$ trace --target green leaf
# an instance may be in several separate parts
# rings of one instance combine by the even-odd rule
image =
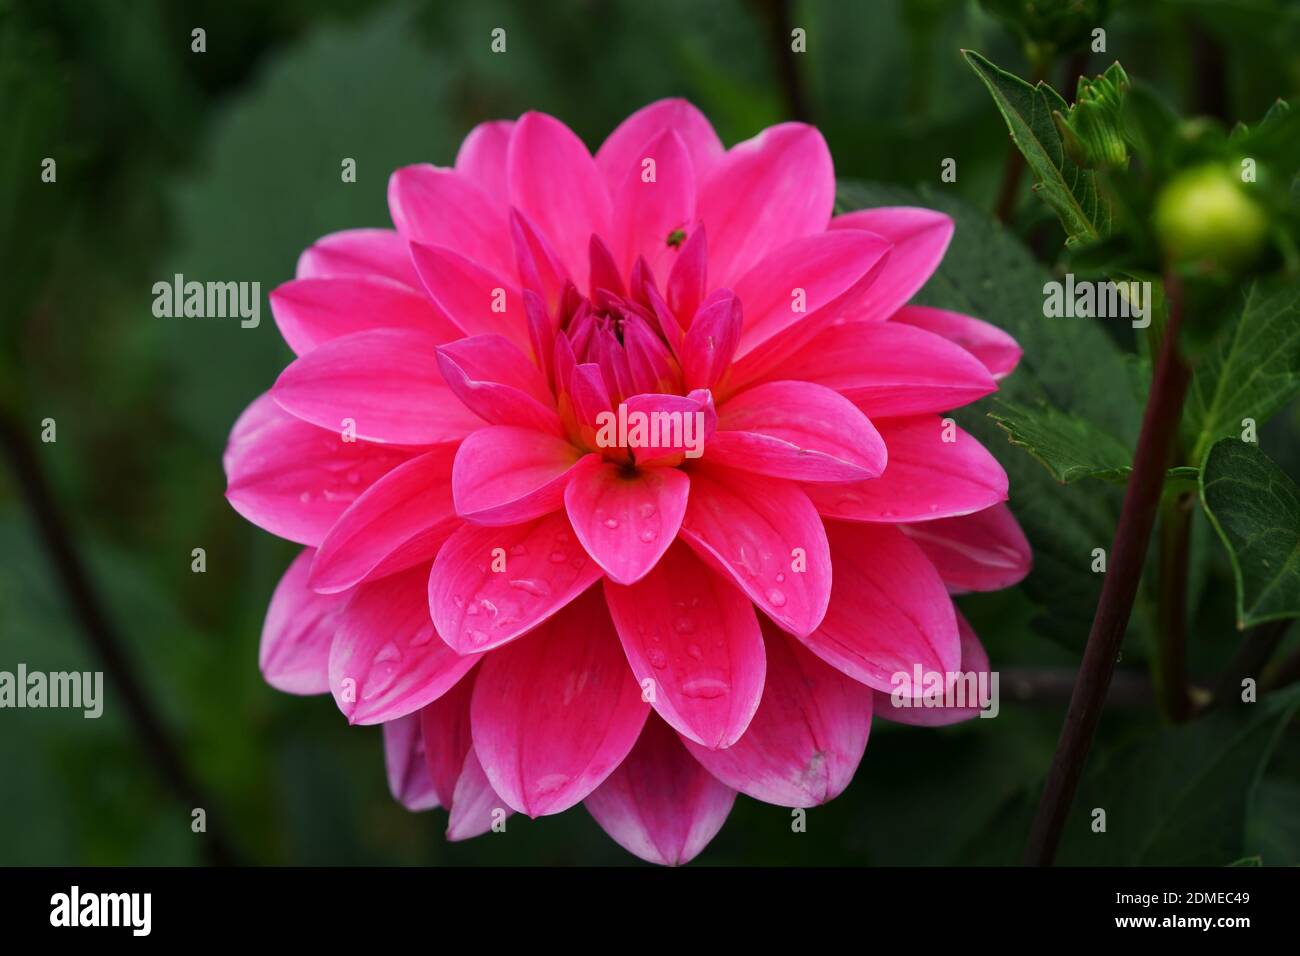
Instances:
[[[1247,820],[1247,851],[1255,853],[1258,858],[1270,865],[1294,866],[1300,863],[1300,782],[1277,775],[1271,767],[1256,791]]]
[[[1047,468],[1054,478],[1061,483],[1071,483],[1087,476],[1123,483],[1131,469],[1132,452],[1120,441],[1088,421],[1044,404],[1032,407],[999,401],[990,415],[1006,432],[1011,444],[1021,447]]]
[[[1202,467],[1200,495],[1206,514],[1224,542],[1232,564],[1236,587],[1237,626],[1241,629],[1266,621],[1300,616],[1300,487],[1254,444],[1226,438],[1212,447]]]
[[[1220,866],[1247,855],[1247,819],[1259,781],[1286,726],[1300,705],[1300,688],[1265,696],[1257,703],[1217,712],[1203,719],[1158,731],[1089,763],[1064,834],[1058,860],[1062,864]],[[1106,812],[1106,832],[1093,832],[1094,809]]]
[[[1109,234],[1111,216],[1109,204],[1098,192],[1095,172],[1080,168],[1067,154],[1053,117],[1054,112],[1068,110],[1068,105],[1046,82],[1033,86],[996,66],[974,51],[964,51],[965,58],[986,86],[1007,123],[1012,137],[1037,181],[1034,188],[1056,214],[1067,234],[1067,246],[1095,242]]]
[[[1267,291],[1259,284],[1253,285],[1224,345],[1195,374],[1188,391],[1182,424],[1185,443],[1193,449],[1193,460],[1199,461],[1214,441],[1227,436],[1240,437],[1244,418],[1252,418],[1258,428],[1300,389],[1300,284],[1292,283]]]

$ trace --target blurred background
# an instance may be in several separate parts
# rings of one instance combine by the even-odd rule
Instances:
[[[104,717],[85,721],[79,711],[0,711],[0,864],[197,864],[227,859],[263,864],[634,864],[580,808],[458,845],[444,842],[445,811],[409,814],[387,795],[379,728],[348,728],[329,697],[295,698],[270,690],[257,671],[257,643],[268,597],[297,548],[248,525],[226,505],[220,455],[233,420],[291,358],[264,303],[258,329],[227,320],[154,318],[152,286],[181,272],[188,278],[261,282],[262,295],[292,276],[297,254],[319,235],[343,228],[389,225],[384,195],[390,170],[413,161],[450,165],[462,136],[477,122],[537,108],[562,118],[594,149],[626,114],[661,96],[687,96],[708,115],[728,146],[781,119],[804,118],[823,129],[841,177],[930,190],[984,220],[995,207],[1010,146],[1003,121],[958,50],[972,47],[1018,75],[1030,75],[1015,13],[1081,5],[960,0],[655,0],[558,0],[549,3],[165,0],[0,0],[0,402],[9,454],[0,470],[0,669],[101,670],[108,640],[135,688],[106,681]],[[935,864],[1015,861],[1063,718],[1067,679],[1088,623],[1055,604],[1053,585],[1037,572],[1021,588],[961,601],[1004,678],[1002,716],[936,732],[877,723],[855,783],[838,800],[810,812],[807,833],[791,833],[789,811],[744,799],[699,864]],[[1126,837],[1066,842],[1062,862],[1300,864],[1300,751],[1294,729],[1216,719],[1177,729],[1164,725],[1149,697],[1141,632],[1131,638],[1080,803],[1133,809]],[[1079,71],[1099,72],[1116,58],[1188,113],[1256,120],[1276,97],[1300,93],[1300,15],[1285,0],[1121,0],[1105,5],[1106,53],[1062,50],[1050,79],[1068,95]],[[1200,588],[1193,609],[1192,671],[1211,676],[1235,651],[1230,586]],[[1059,230],[1022,183],[1010,226],[1049,265],[1059,247]],[[1294,407],[1273,423],[1269,449],[1296,476],[1300,432]],[[1220,548],[1200,524],[1192,530],[1202,575],[1228,581]],[[1016,477],[1039,467],[992,432],[989,444]],[[79,562],[94,594],[76,593],[57,572]],[[958,182],[939,182],[944,157],[959,158]],[[208,834],[191,833],[191,809],[207,809]],[[791,28],[806,29],[807,53],[790,54]],[[356,158],[357,182],[340,183],[341,158]],[[507,30],[507,53],[490,52],[493,28]],[[57,159],[57,182],[40,182],[43,158]],[[40,442],[44,418],[57,421],[57,442]],[[193,28],[206,30],[206,53],[191,52]],[[191,571],[192,549],[206,549],[206,572]],[[1013,329],[1011,316],[981,316]]]

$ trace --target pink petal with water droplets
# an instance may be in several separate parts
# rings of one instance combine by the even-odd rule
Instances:
[[[307,423],[282,410],[267,392],[254,401],[239,418],[232,430],[222,461],[227,478],[226,498],[237,512],[252,523],[277,536],[314,547],[320,543],[349,505],[375,481],[410,457],[410,452],[359,441],[345,442],[340,434]]]
[[[287,344],[300,356],[322,344],[356,332],[379,328],[408,329],[423,333],[442,341],[460,336],[459,328],[439,314],[418,290],[384,277],[355,275],[296,279],[281,285],[270,293],[269,300],[278,327]]]
[[[344,513],[321,544],[311,568],[310,587],[324,593],[342,592],[365,580],[375,579],[433,559],[442,543],[461,523],[454,509],[451,490],[451,471],[456,449],[454,445],[443,445],[398,466],[369,488]]]
[[[593,588],[531,634],[487,656],[476,681],[470,710],[474,748],[494,790],[513,808],[532,817],[560,812],[580,802],[618,766],[636,742],[649,710],[622,657],[601,591]]]
[[[674,231],[688,227],[694,219],[696,186],[695,175],[685,146],[675,131],[666,130],[652,141],[643,144],[644,150],[626,170],[623,179],[611,188],[613,208],[613,235],[615,261],[624,274],[630,274],[634,262],[641,256],[652,271],[666,274],[678,255],[677,248],[667,240]],[[646,167],[647,161],[653,161],[653,167]],[[654,177],[648,180],[651,168]]]
[[[942,706],[924,706],[922,702],[903,694],[900,688],[897,694],[874,691],[874,711],[877,716],[892,722],[920,726],[945,726],[978,717],[982,710],[979,685],[980,675],[984,675],[985,688],[990,697],[984,698],[993,704],[992,693],[995,689],[989,682],[990,663],[987,654],[978,637],[965,618],[958,612],[957,619],[961,650],[961,683],[954,676],[952,684],[953,704]],[[909,706],[902,706],[903,700],[909,700]],[[958,707],[957,701],[970,704]],[[970,680],[970,675],[974,675],[974,684]]]
[[[476,431],[461,444],[456,456],[452,478],[456,510],[462,516],[478,524],[508,525],[530,520],[562,507],[565,488],[584,454],[563,438],[525,428],[493,425]],[[594,464],[597,456],[589,456],[588,460]]]
[[[885,323],[853,322],[830,326],[776,368],[770,376],[813,382],[834,389],[872,417],[912,415],[945,411],[963,406],[996,390],[996,383],[982,363],[968,352],[941,337],[893,320]]]
[[[508,181],[506,164],[509,142],[515,123],[510,120],[499,120],[481,123],[474,127],[462,142],[455,160],[456,171],[479,187],[494,202],[505,206],[508,201]]]
[[[372,275],[385,277],[401,283],[413,289],[420,289],[419,280],[411,263],[406,241],[396,230],[361,228],[341,231],[323,236],[306,249],[298,259],[295,275],[297,279],[358,275]]]
[[[567,516],[561,511],[529,523],[507,527],[463,526],[445,543],[434,562],[428,583],[428,604],[439,634],[447,644],[461,653],[493,649],[529,631],[561,609],[603,575],[599,566],[591,560],[577,541]]]
[[[762,639],[752,604],[727,579],[713,572],[680,542],[671,547],[648,575],[629,587],[606,580],[603,589],[632,673],[657,713],[683,736],[712,749],[731,745],[743,734],[758,706],[763,690],[765,667]]]
[[[1006,504],[999,504],[970,515],[900,526],[901,530],[917,543],[935,566],[950,592],[991,591],[1014,586],[1026,577],[1032,566],[1032,553],[1029,542]]]
[[[768,667],[762,702],[744,735],[730,749],[710,750],[688,742],[688,751],[721,782],[755,799],[785,807],[813,807],[827,802],[840,794],[851,781],[865,751],[872,718],[872,691],[816,658],[793,637],[768,624],[763,628]]]
[[[283,371],[270,393],[283,409],[303,420],[341,434],[348,420],[353,421],[357,438],[403,445],[429,445],[458,440],[485,423],[468,410],[448,387],[437,368],[437,338],[409,330],[384,329],[360,332],[335,339],[298,358]]]
[[[585,799],[584,805],[598,823],[622,848],[651,863],[674,866],[686,863],[698,855],[719,831],[734,805],[735,791],[723,784],[688,753],[678,736],[660,717],[650,716],[635,747],[604,783]]]
[[[823,524],[806,496],[794,483],[714,466],[691,467],[691,490],[680,536],[709,564],[732,579],[765,613],[785,629],[805,635],[818,626],[826,612],[831,590],[831,562]]]
[[[755,386],[731,398],[718,411],[718,431],[709,439],[708,459],[731,467],[779,478],[815,482],[861,481],[879,476],[886,469],[886,445],[868,418],[848,400],[829,388],[802,381],[777,381]]]
[[[388,199],[391,216],[398,231],[411,243],[454,248],[470,260],[497,274],[511,276],[515,261],[508,230],[504,204],[500,197],[493,199],[468,178],[453,170],[439,169],[427,163],[398,168],[389,176]]]
[[[1005,472],[992,455],[969,433],[934,416],[874,420],[888,449],[889,461],[881,477],[866,482],[842,485],[804,485],[805,490],[822,516],[854,521],[896,523],[918,522],[970,514],[1006,500],[1008,484]],[[954,441],[944,441],[945,434],[953,437]]]
[[[531,345],[528,331],[522,294],[514,284],[451,249],[412,243],[411,255],[424,288],[450,322],[470,336],[493,334],[503,336],[525,350]],[[443,342],[460,338],[458,334]]]
[[[464,759],[462,771],[456,782],[446,834],[448,840],[454,842],[472,838],[489,832],[498,820],[503,821],[514,812],[493,789],[483,769],[475,750],[471,747]]]
[[[419,715],[411,714],[383,724],[386,770],[390,792],[395,799],[408,809],[417,812],[437,807],[439,803],[430,778],[425,758]]]
[[[294,560],[279,581],[270,601],[262,630],[259,651],[259,667],[268,684],[283,692],[307,695],[329,692],[328,657],[336,626],[337,615],[348,599],[345,595],[318,595],[307,586],[307,579],[314,551],[306,548]]]
[[[952,671],[960,664],[960,648],[953,606],[938,574],[921,550],[897,529],[882,525],[829,522],[826,527],[834,570],[834,581],[829,608],[819,628],[801,640],[809,649],[838,670],[877,690],[891,690],[893,674],[911,671],[917,663],[925,670]]]
[[[602,178],[582,141],[562,121],[545,114],[529,111],[519,119],[512,134],[507,159],[511,202],[525,214],[548,239],[580,290],[588,286],[588,242],[592,234],[609,235],[610,201]]]
[[[822,135],[813,127],[798,123],[785,123],[768,128],[754,138],[734,146],[701,182],[696,213],[708,228],[710,248],[709,270],[715,287],[728,287],[770,252],[792,240],[821,232],[827,227],[834,203],[835,183],[832,159]]]
[[[382,723],[413,713],[442,695],[470,670],[481,655],[469,654],[462,656],[437,639],[426,598],[426,572],[422,566],[360,585],[341,614],[329,659],[330,690],[342,712],[353,725]]]
[[[835,218],[829,226],[832,231],[864,230],[883,237],[893,244],[893,251],[882,273],[854,310],[855,317],[872,321],[885,321],[905,304],[928,280],[942,259],[954,232],[954,221],[943,213],[919,207],[883,207],[849,213]]]
[[[1022,349],[1012,337],[1000,329],[986,322],[950,311],[920,306],[905,306],[891,317],[891,321],[917,327],[941,336],[962,347],[982,362],[995,379],[1001,379],[1014,370],[1022,354]]]
[[[708,120],[697,108],[684,99],[663,99],[647,105],[625,119],[608,137],[597,152],[595,160],[612,194],[617,190],[628,168],[639,165],[641,158],[646,155],[646,146],[669,130],[679,137],[689,155],[696,179],[701,179],[724,155],[723,146]]]
[[[615,582],[632,584],[648,573],[676,537],[687,503],[689,480],[683,471],[672,468],[645,468],[631,471],[612,463],[604,463],[596,467],[579,471],[565,490],[566,509],[578,538],[591,556]]]

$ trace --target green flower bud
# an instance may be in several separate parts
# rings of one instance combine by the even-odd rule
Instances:
[[[1250,266],[1259,255],[1267,240],[1269,225],[1267,214],[1249,195],[1230,169],[1217,164],[1209,164],[1181,172],[1163,190],[1157,200],[1154,216],[1154,227],[1165,252],[1176,264],[1204,264],[1212,270],[1236,273]]]

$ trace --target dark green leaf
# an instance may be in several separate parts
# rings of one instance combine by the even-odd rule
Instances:
[[[1117,439],[1091,423],[1047,405],[1031,407],[998,401],[990,415],[1006,432],[1011,444],[1021,447],[1047,468],[1057,482],[1068,483],[1087,477],[1096,477],[1111,481],[1123,482],[1131,469],[1131,452]]]
[[[1300,704],[1300,689],[1264,697],[1257,703],[1219,712],[1188,724],[1166,728],[1089,764],[1062,841],[1058,862],[1066,864],[1221,866],[1246,855],[1246,818],[1257,783],[1285,727]],[[1098,833],[1091,828],[1096,808],[1106,812],[1106,832]]]
[[[1259,284],[1253,286],[1224,346],[1197,371],[1188,391],[1183,420],[1184,441],[1193,449],[1193,460],[1199,460],[1215,440],[1229,436],[1240,438],[1245,418],[1253,419],[1258,428],[1300,389],[1300,284],[1292,283],[1267,292]]]
[[[1300,487],[1254,444],[1226,438],[1212,447],[1202,467],[1200,495],[1203,507],[1228,550],[1236,582],[1238,628],[1242,629],[1265,621],[1300,616]]]
[[[1110,208],[1098,191],[1095,172],[1079,168],[1068,156],[1053,117],[1054,112],[1067,110],[1069,105],[1045,82],[1033,86],[994,65],[974,51],[965,51],[965,57],[990,92],[1029,168],[1037,181],[1034,188],[1058,216],[1066,232],[1068,245],[1096,241],[1106,236],[1110,229]]]

